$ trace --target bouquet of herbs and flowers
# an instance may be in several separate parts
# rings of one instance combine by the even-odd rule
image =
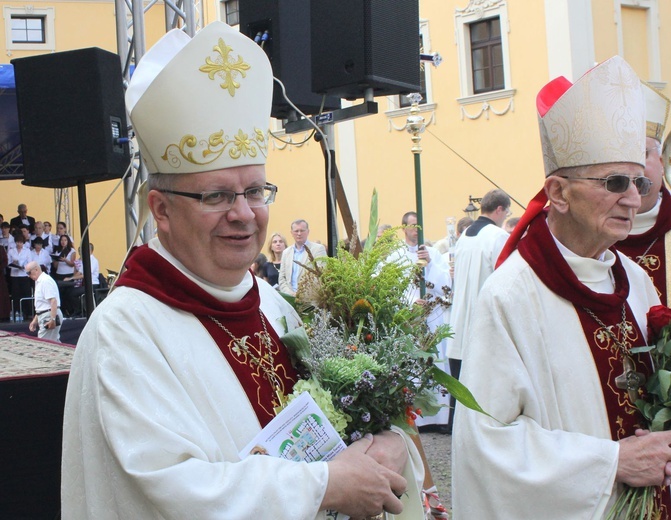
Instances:
[[[645,384],[645,397],[637,400],[635,404],[645,419],[649,430],[653,432],[663,431],[671,429],[671,309],[662,305],[651,307],[647,315],[649,346],[632,348],[630,353],[649,353],[653,363],[654,371]],[[630,487],[625,485],[625,489],[608,515],[608,519],[654,520],[661,519],[659,487]],[[668,489],[664,488],[663,492],[668,493]]]
[[[294,397],[305,391],[309,392],[325,413],[346,442],[353,442],[367,433],[376,433],[394,425],[415,434],[414,420],[417,416],[434,415],[440,408],[436,396],[439,392],[452,394],[464,405],[482,412],[468,390],[455,379],[436,366],[439,342],[451,334],[448,325],[441,325],[433,331],[428,330],[426,318],[436,305],[450,305],[449,291],[443,298],[427,296],[425,305],[410,305],[406,297],[408,287],[416,281],[421,268],[401,261],[398,252],[403,244],[396,236],[397,229],[390,229],[376,240],[377,218],[372,215],[369,238],[359,255],[354,252],[358,245],[357,237],[353,237],[349,249],[340,249],[336,257],[310,258],[293,302],[305,325],[282,337],[292,356],[302,378],[294,387]]]

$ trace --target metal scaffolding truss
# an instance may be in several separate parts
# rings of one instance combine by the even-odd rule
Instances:
[[[146,51],[145,24],[145,14],[151,9],[163,5],[165,9],[165,26],[166,32],[174,28],[180,28],[192,37],[202,26],[199,0],[179,0],[175,2],[171,0],[151,0],[147,1],[137,0],[115,0],[116,12],[116,26],[118,53],[121,58],[125,86],[129,83],[131,66],[138,63]],[[138,191],[141,185],[147,178],[147,171],[140,159],[139,151],[135,148],[132,170],[124,183],[124,196],[126,212],[126,234],[128,247],[132,246],[137,230],[139,218]],[[154,224],[153,219],[149,218],[141,230],[140,239],[144,244],[154,235]]]
[[[8,178],[20,178],[23,173],[23,166],[21,148],[20,146],[15,146],[12,148],[4,149],[0,148],[0,172]]]
[[[56,230],[57,222],[61,221],[65,223],[70,235],[72,235],[71,217],[70,210],[70,194],[71,188],[54,189],[54,204],[56,216],[56,221],[53,226],[53,229]]]

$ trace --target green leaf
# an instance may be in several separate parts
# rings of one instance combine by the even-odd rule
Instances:
[[[280,292],[279,294],[295,309],[296,307],[296,297],[288,294]]]
[[[656,373],[659,379],[660,390],[660,394],[665,402],[669,399],[669,390],[671,387],[671,373],[667,370],[660,370]]]
[[[651,431],[655,432],[664,430],[665,423],[671,420],[671,409],[667,408],[662,408],[654,417],[651,424]]]
[[[292,359],[292,363],[296,364],[296,361],[301,361],[309,358],[311,349],[308,337],[304,327],[297,327],[280,338],[282,342],[287,348]]]
[[[656,373],[653,373],[649,378],[645,386],[649,394],[659,395],[661,392],[660,388],[659,379]]]
[[[285,334],[288,333],[288,326],[286,316],[281,316],[278,321],[279,321]]]
[[[671,356],[671,341],[669,341],[665,343],[663,351],[663,355],[669,357],[667,356]]]
[[[468,408],[481,413],[493,419],[502,424],[506,424],[494,417],[481,408],[472,394],[469,389],[452,376],[435,366],[430,369],[431,376],[440,384],[460,403]]]
[[[373,246],[377,238],[377,232],[379,224],[378,211],[378,195],[376,189],[374,189],[371,200],[371,205],[369,221],[369,227],[368,236],[365,243],[364,250],[369,251]]]
[[[436,415],[441,409],[448,405],[442,405],[438,403],[436,396],[433,392],[423,392],[415,396],[413,404],[414,408],[422,410],[422,417],[427,417]]]
[[[635,347],[631,348],[629,352],[632,354],[642,353],[646,353],[651,351],[655,349],[655,345],[648,345],[650,346],[645,346]]]
[[[417,434],[417,430],[411,426],[406,422],[405,418],[396,418],[391,421],[391,424],[400,428],[407,434],[412,436]]]

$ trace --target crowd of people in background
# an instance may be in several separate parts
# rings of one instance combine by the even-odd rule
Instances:
[[[56,233],[52,233],[52,222],[37,220],[28,214],[27,204],[19,204],[16,216],[7,221],[0,213],[0,311],[0,322],[17,321],[31,322],[36,315],[35,284],[40,275],[31,276],[29,265],[34,262],[40,272],[46,274],[55,281],[58,288],[58,306],[66,317],[82,316],[83,310],[81,301],[83,272],[80,250],[78,253],[68,232],[66,223],[61,221],[56,223]],[[93,244],[90,244],[92,280],[94,287],[99,284],[99,274],[98,263],[93,254]]]
[[[56,222],[56,232],[52,233],[53,225],[48,221],[40,221],[28,215],[26,204],[20,204],[17,209],[17,216],[7,221],[0,213],[0,309],[0,323],[12,320],[32,321],[34,311],[34,302],[33,298],[35,283],[26,272],[25,265],[34,260],[42,270],[57,282],[65,317],[75,317],[83,315],[81,300],[84,290],[81,251],[76,248],[64,222]],[[320,241],[310,242],[308,238],[310,231],[306,219],[296,219],[290,226],[294,243],[290,246],[285,235],[276,231],[268,239],[267,254],[260,253],[251,268],[256,276],[266,281],[277,290],[295,296],[301,271],[301,264],[309,261],[306,245],[313,258],[326,255],[326,250]],[[450,276],[454,277],[454,242],[447,246],[449,237],[435,241],[436,248],[450,266]],[[93,244],[91,244],[91,277],[94,288],[99,287],[99,264],[93,253]],[[469,216],[458,220],[456,231],[458,237],[473,221]],[[509,233],[520,218],[513,217],[506,221],[504,229]],[[379,228],[379,234],[393,226],[383,223]],[[424,245],[433,246],[434,242],[426,240]]]
[[[157,237],[130,252],[117,289],[87,323],[75,352],[68,383],[63,432],[62,510],[64,518],[185,516],[319,518],[332,509],[355,518],[382,518],[385,512],[419,519],[418,504],[400,499],[421,493],[424,518],[448,519],[424,461],[423,483],[417,447],[401,431],[364,436],[327,462],[296,464],[278,457],[240,457],[239,449],[273,419],[280,403],[299,378],[281,338],[303,326],[297,313],[281,295],[300,295],[308,264],[328,254],[322,243],[310,241],[308,221],[296,218],[290,225],[291,242],[277,232],[266,243],[269,209],[278,188],[266,182],[265,153],[219,154],[205,162],[167,160],[175,135],[187,135],[197,123],[206,128],[265,128],[272,106],[272,71],[264,51],[238,31],[216,21],[191,38],[178,30],[169,32],[142,58],[126,91],[127,106],[148,173],[147,204],[157,225]],[[593,68],[574,83],[560,76],[543,87],[536,100],[545,178],[519,221],[512,216],[510,196],[498,188],[483,195],[478,219],[462,219],[434,246],[418,232],[421,220],[413,210],[398,216],[398,247],[382,261],[417,267],[425,284],[408,283],[403,306],[431,305],[425,322],[432,332],[449,323],[455,336],[439,345],[436,362],[463,382],[486,413],[453,403],[431,421],[418,421],[418,426],[452,435],[452,518],[621,518],[611,510],[626,488],[656,487],[645,492],[656,502],[654,518],[671,517],[671,431],[650,432],[637,412],[646,381],[658,376],[643,347],[650,340],[648,312],[669,301],[671,251],[671,197],[662,179],[669,162],[663,139],[671,102],[665,98],[650,106],[639,79],[632,68],[617,55]],[[34,280],[36,315],[30,328],[53,329],[59,316],[53,287],[80,279],[81,268],[71,238],[59,228],[56,240],[35,244],[37,224],[22,204],[4,236],[12,297],[20,305]],[[226,94],[203,75],[202,59],[216,42],[245,56],[246,79]],[[168,110],[185,86],[201,89],[202,95],[187,97],[180,113]],[[39,263],[48,246],[52,266]],[[174,117],[157,119],[157,111]]]

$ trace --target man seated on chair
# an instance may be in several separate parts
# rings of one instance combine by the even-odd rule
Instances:
[[[75,270],[72,276],[67,277],[62,281],[74,281],[74,285],[61,287],[61,292],[65,314],[70,316],[78,314],[84,314],[83,304],[81,298],[85,294],[84,273],[84,267],[81,255],[81,247],[78,248],[79,258],[74,261],[75,265]],[[99,263],[93,254],[94,248],[93,242],[90,245],[91,282],[94,291],[100,287],[100,282]]]

